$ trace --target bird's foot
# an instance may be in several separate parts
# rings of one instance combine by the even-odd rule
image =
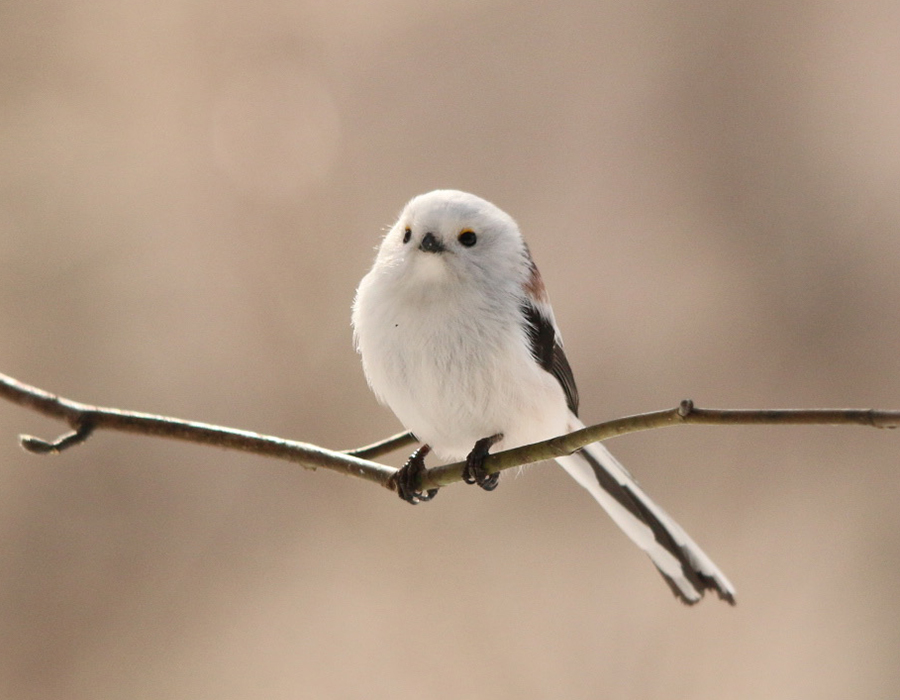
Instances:
[[[498,434],[478,440],[466,458],[466,465],[462,474],[463,480],[468,484],[476,484],[486,491],[492,491],[497,487],[499,479],[499,473],[489,474],[484,467],[484,462],[489,453],[490,448],[497,442],[502,439],[503,434]]]
[[[438,492],[437,488],[424,491],[418,490],[420,478],[425,469],[424,457],[430,452],[430,446],[426,444],[418,448],[409,458],[403,467],[399,469],[394,478],[397,492],[400,498],[413,505],[423,502],[432,500]]]

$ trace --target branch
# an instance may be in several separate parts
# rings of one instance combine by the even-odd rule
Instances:
[[[329,450],[313,445],[236,429],[156,415],[95,406],[66,399],[0,374],[0,396],[48,416],[63,419],[72,427],[73,431],[51,442],[36,437],[25,435],[20,436],[20,443],[27,451],[38,454],[57,453],[73,445],[83,442],[97,429],[110,429],[213,445],[292,461],[310,469],[322,467],[362,478],[387,487],[396,469],[354,455]]]
[[[364,459],[373,459],[382,455],[387,454],[407,446],[417,443],[415,436],[409,432],[403,432],[372,444],[349,450],[345,450],[344,454],[350,455]]]
[[[388,489],[396,490],[394,479],[397,469],[369,460],[415,442],[411,433],[403,433],[365,447],[339,452],[304,443],[242,430],[156,415],[95,406],[66,399],[0,374],[0,397],[48,416],[65,420],[74,430],[52,441],[25,435],[20,436],[20,443],[27,451],[38,454],[56,453],[85,441],[96,429],[109,429],[200,443],[288,460],[310,469],[321,467],[374,482]],[[489,455],[483,464],[490,473],[573,453],[587,444],[634,432],[685,424],[736,425],[858,425],[880,428],[896,428],[900,423],[900,412],[868,409],[782,409],[760,410],[705,409],[695,407],[691,400],[684,400],[677,408],[630,416],[595,425],[549,440]],[[438,488],[461,480],[464,463],[460,462],[429,469],[423,474],[420,489]]]
[[[692,399],[682,400],[677,408],[629,416],[590,426],[559,437],[489,455],[483,464],[490,473],[570,454],[589,444],[625,434],[666,427],[691,424],[728,425],[858,425],[891,430],[900,426],[900,411],[864,409],[704,409],[695,407]],[[421,488],[436,488],[459,480],[465,462],[431,468],[424,473]]]

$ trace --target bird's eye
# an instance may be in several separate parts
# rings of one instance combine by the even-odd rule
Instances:
[[[458,239],[461,244],[466,247],[471,247],[475,245],[477,241],[477,236],[472,230],[466,229],[459,234]]]
[[[404,232],[403,241],[404,245],[410,241],[411,237],[411,229],[407,227]]]

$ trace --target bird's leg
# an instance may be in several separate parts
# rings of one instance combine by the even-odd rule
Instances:
[[[399,469],[394,478],[397,492],[401,499],[413,505],[433,499],[438,492],[437,488],[428,490],[424,492],[417,490],[421,475],[425,470],[424,458],[431,450],[429,445],[423,443],[409,458],[403,467]]]
[[[504,437],[501,432],[492,436],[480,439],[475,444],[466,459],[466,465],[463,471],[463,480],[469,484],[477,484],[486,491],[493,491],[498,484],[499,473],[488,474],[483,465],[491,447]]]

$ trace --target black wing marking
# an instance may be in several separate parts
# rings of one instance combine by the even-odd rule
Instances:
[[[699,601],[706,590],[713,590],[724,600],[732,605],[736,604],[733,592],[723,587],[715,577],[705,574],[691,560],[691,553],[688,547],[677,542],[667,527],[633,490],[628,484],[622,484],[614,478],[603,464],[586,448],[577,453],[589,463],[594,472],[601,487],[632,515],[650,528],[657,543],[669,552],[681,565],[683,575],[698,594],[696,601],[689,599],[674,581],[657,565],[657,568],[675,595],[686,604],[691,605]]]
[[[521,306],[524,318],[526,331],[531,345],[531,354],[541,367],[550,373],[558,380],[564,391],[569,409],[577,416],[579,401],[578,391],[575,382],[573,373],[557,336],[554,325],[550,319],[543,315],[539,309],[525,300]]]

